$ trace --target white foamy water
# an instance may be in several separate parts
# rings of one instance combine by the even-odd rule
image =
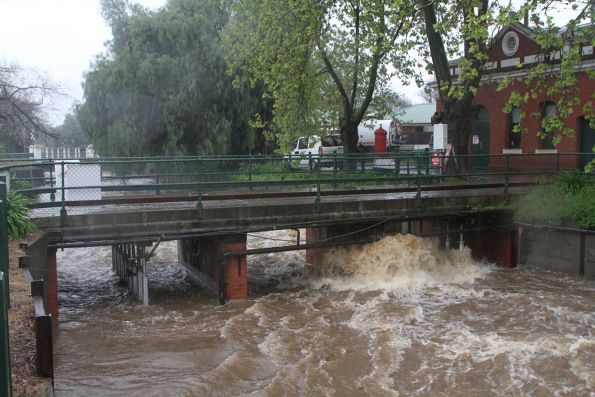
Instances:
[[[386,237],[374,243],[346,248],[334,248],[325,253],[315,268],[315,273],[321,276],[311,282],[314,287],[328,286],[333,290],[349,290],[368,291],[373,290],[396,291],[412,291],[437,285],[450,284],[461,284],[472,282],[489,271],[489,267],[472,260],[470,249],[456,250],[439,249],[438,239],[420,238],[413,235],[399,235]]]
[[[330,250],[318,265],[306,266],[303,251],[249,257],[250,299],[217,306],[216,299],[188,282],[183,268],[175,263],[175,243],[164,244],[150,265],[151,306],[145,308],[130,300],[126,291],[117,285],[111,272],[110,249],[66,250],[58,257],[61,306],[60,330],[56,343],[56,396],[402,396],[593,396],[595,367],[595,290],[593,282],[530,269],[499,269],[473,260],[467,250],[442,251],[434,240],[405,236],[392,236],[369,246]],[[297,237],[295,232],[269,232],[249,237],[250,248],[286,244]]]

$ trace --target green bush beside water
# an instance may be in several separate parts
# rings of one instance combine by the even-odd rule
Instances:
[[[543,223],[553,225],[558,225],[565,221],[577,222],[582,228],[595,228],[595,177],[574,172],[559,175],[553,183],[541,184],[532,193],[517,200],[512,204],[516,220],[523,222]]]
[[[22,238],[27,234],[36,230],[36,226],[29,218],[28,200],[23,196],[15,193],[9,192],[7,196],[7,210],[8,232],[9,238],[13,240],[18,240]]]

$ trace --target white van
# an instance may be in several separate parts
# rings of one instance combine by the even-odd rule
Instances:
[[[334,153],[339,154],[343,154],[343,146],[341,136],[337,135],[329,135],[321,139],[319,136],[303,137],[296,140],[294,147],[292,151],[292,155],[330,155]]]
[[[301,167],[307,166],[312,167],[313,164],[310,164],[310,159],[313,163],[317,163],[317,157],[322,156],[324,160],[321,160],[326,167],[334,161],[331,156],[335,154],[339,155],[343,153],[343,147],[342,140],[340,135],[329,135],[322,138],[318,136],[302,137],[296,140],[294,147],[291,151],[291,157],[300,157],[291,162],[293,166],[298,165]]]

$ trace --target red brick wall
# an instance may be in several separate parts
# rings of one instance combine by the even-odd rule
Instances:
[[[248,294],[247,260],[245,255],[237,257],[235,256],[228,257],[225,264],[226,274],[226,300],[243,299],[247,299]],[[246,241],[242,242],[224,243],[224,251],[240,251],[246,249]]]
[[[502,267],[515,267],[514,254],[514,233],[506,229],[495,229],[489,230],[485,230],[469,233],[465,233],[465,244],[470,247],[473,257],[480,259],[485,259]]]
[[[306,228],[306,243],[309,244],[316,243],[327,239],[327,227],[321,227],[319,228]],[[317,256],[326,249],[311,248],[306,250],[306,262],[312,265],[315,261]]]
[[[491,154],[501,154],[503,149],[507,148],[509,125],[509,115],[503,111],[512,91],[524,91],[523,82],[516,82],[506,89],[501,91],[497,91],[497,83],[481,86],[474,100],[474,106],[484,106],[488,111],[490,125],[489,144]],[[558,152],[580,152],[580,119],[583,115],[583,105],[588,101],[595,90],[595,80],[591,79],[583,72],[578,75],[578,88],[576,96],[580,103],[565,121],[565,126],[571,129],[575,132],[573,137],[564,136],[557,148]],[[532,113],[541,113],[541,105],[547,101],[557,102],[558,98],[547,96],[543,93],[522,106],[521,111],[526,114],[522,122],[522,127],[528,129],[521,137],[521,147],[522,153],[535,153],[536,148],[540,150],[542,141],[537,134],[541,127],[541,118],[533,116]],[[544,155],[539,157],[511,159],[511,169],[519,168],[554,169],[557,165],[557,160],[555,155]],[[575,156],[560,156],[560,168],[574,168],[578,166],[579,158]],[[492,158],[489,165],[499,169],[504,166],[504,158]],[[443,104],[438,100],[437,109],[443,111]]]
[[[520,30],[512,26],[511,26],[500,33],[498,40],[493,44],[488,52],[489,61],[499,61],[510,58],[521,57],[521,62],[524,55],[535,55],[541,52],[540,46],[536,42],[529,38]],[[519,46],[515,54],[511,56],[506,56],[502,50],[502,41],[508,31],[513,31],[517,33],[519,40]],[[513,65],[512,70],[517,69]]]
[[[225,252],[241,251],[246,250],[246,235],[235,235],[231,236],[224,236],[220,238],[201,238],[187,239],[180,244],[178,249],[182,251],[179,256],[186,266],[192,268],[196,274],[200,275],[198,281],[203,284],[206,284],[215,291],[219,291],[220,267],[220,260]],[[230,256],[225,259],[226,295],[226,300],[237,299],[246,299],[248,296],[247,262],[245,254],[240,256]]]
[[[498,92],[496,83],[481,87],[474,101],[476,106],[485,106],[488,110],[490,125],[490,152],[495,154],[502,153],[502,149],[507,148],[509,124],[509,115],[503,111],[505,105],[513,90],[524,92],[524,86],[520,81],[505,90]],[[589,79],[585,73],[580,73],[578,77],[578,85],[580,89],[576,95],[581,104],[575,107],[575,111],[566,119],[565,126],[575,131],[575,137],[563,137],[561,143],[557,146],[558,152],[579,152],[580,118],[583,114],[582,107],[590,98],[595,89],[595,80]],[[522,122],[522,127],[526,128],[528,132],[521,135],[521,148],[523,153],[534,153],[536,149],[541,148],[541,139],[537,136],[541,123],[541,118],[532,116],[532,113],[541,113],[541,105],[546,101],[556,102],[558,98],[542,94],[522,106],[520,110],[526,114]],[[563,158],[560,163],[565,167],[571,167],[576,166],[577,158]],[[547,164],[548,158],[544,159],[536,165]],[[549,164],[553,163],[550,157]]]

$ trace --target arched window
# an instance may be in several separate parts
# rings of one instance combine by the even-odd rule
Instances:
[[[475,120],[480,121],[488,121],[489,119],[489,115],[487,110],[484,106],[480,106],[477,110],[475,116]]]
[[[541,138],[541,149],[554,149],[554,138],[556,134],[555,130],[551,129],[551,121],[556,115],[556,107],[555,103],[549,101],[542,104],[542,109],[541,132],[540,134]]]
[[[521,140],[520,124],[521,120],[521,108],[514,106],[509,114],[508,143],[508,148],[518,149],[520,148]]]

